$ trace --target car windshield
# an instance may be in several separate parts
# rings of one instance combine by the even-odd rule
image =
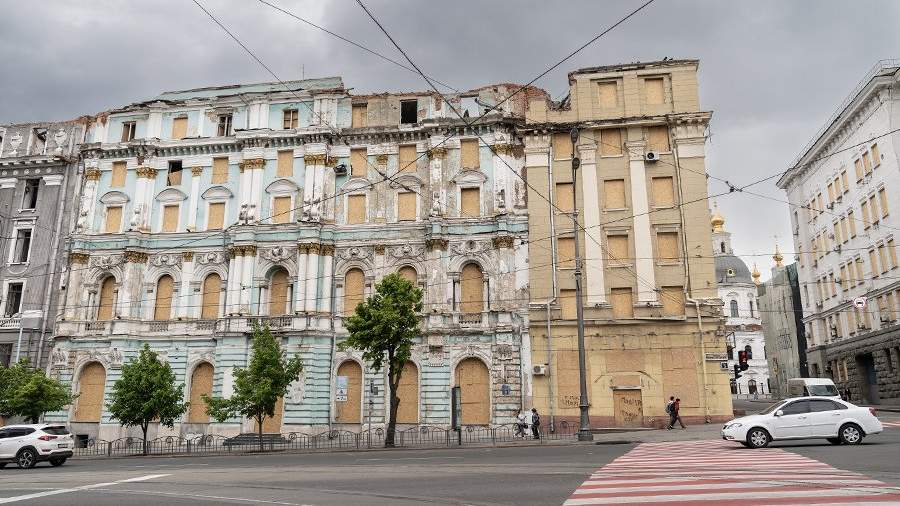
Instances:
[[[837,390],[834,385],[826,385],[807,385],[807,389],[810,395],[815,396],[835,396],[839,395]]]
[[[65,435],[70,434],[66,427],[62,426],[49,426],[51,427],[46,427],[41,430],[47,434],[54,435]]]
[[[778,408],[783,405],[783,402],[779,402],[769,406],[769,407],[759,413],[760,414],[768,414],[773,412]]]

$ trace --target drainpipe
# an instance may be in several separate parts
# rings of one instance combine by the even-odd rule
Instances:
[[[695,304],[701,352],[701,367],[703,382],[703,399],[705,419],[705,423],[710,423],[711,421],[709,410],[708,397],[708,385],[706,363],[706,351],[702,325],[702,317],[700,307],[700,301],[689,297],[686,301]]]
[[[330,332],[331,334],[331,344],[329,360],[329,393],[327,419],[329,434],[332,430],[334,387],[334,378],[336,370],[333,367],[336,348],[335,314],[336,304],[336,300],[334,276],[336,261],[335,259],[336,255],[332,255],[331,298]]]
[[[559,293],[557,264],[558,262],[556,245],[557,241],[555,225],[554,199],[555,195],[554,189],[553,164],[553,147],[551,142],[548,151],[548,190],[550,230],[551,234],[550,238],[551,242],[551,270],[552,294],[545,303],[546,315],[547,361],[547,372],[550,418],[550,428],[551,432],[555,431],[555,391],[553,387],[552,358],[553,354],[550,306],[557,302]]]
[[[553,160],[552,142],[548,152],[548,186],[549,216],[551,236],[550,235],[551,245],[550,249],[551,253],[552,277],[552,298],[554,301],[558,294],[557,263],[557,243],[555,227],[554,207],[554,195]]]
[[[553,387],[552,362],[553,349],[552,344],[552,330],[551,326],[550,309],[551,304],[555,303],[557,299],[555,296],[546,301],[546,326],[547,348],[547,373],[550,419],[550,431],[555,433],[555,391]],[[556,276],[554,268],[554,280]]]
[[[680,234],[683,252],[685,280],[685,287],[692,298],[693,297],[690,271],[690,265],[686,234],[684,227],[685,220],[684,209],[683,188],[682,186],[680,161],[676,141],[673,135],[667,117],[667,130],[672,153],[675,163],[675,183],[677,187],[679,205],[678,207],[682,229]]]

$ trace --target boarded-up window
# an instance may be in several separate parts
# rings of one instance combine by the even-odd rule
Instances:
[[[554,154],[554,159],[558,160],[561,159],[569,159],[572,157],[573,147],[570,133],[566,132],[561,132],[559,133],[554,133],[552,137],[552,146]]]
[[[878,247],[879,258],[881,267],[881,273],[885,273],[890,267],[888,263],[887,252],[885,248],[884,244],[879,244]]]
[[[557,252],[558,268],[569,268],[571,269],[575,267],[575,245],[573,237],[562,237],[557,239]]]
[[[864,152],[862,156],[863,164],[865,170],[865,174],[867,175],[871,173],[871,168],[872,166],[870,157],[869,152]]]
[[[828,183],[827,188],[827,192],[829,200],[829,203],[833,202],[835,198],[834,186],[833,183]]]
[[[685,297],[683,287],[679,286],[663,286],[660,291],[660,297],[664,315],[669,316],[679,316],[685,314]]]
[[[476,169],[480,168],[479,143],[479,139],[465,139],[461,141],[461,167],[465,169]]]
[[[347,390],[346,401],[335,401],[335,422],[340,423],[361,423],[361,417],[362,369],[357,362],[348,360],[342,363],[339,367],[336,375],[346,377]]]
[[[121,231],[122,215],[122,206],[106,206],[106,220],[104,229],[105,233],[118,233]]]
[[[462,270],[460,274],[460,294],[461,298],[459,308],[460,312],[468,314],[479,313],[483,311],[485,304],[483,293],[484,280],[481,268],[476,263],[468,263]]]
[[[574,188],[573,183],[556,183],[556,200],[555,205],[561,212],[570,213],[574,211]]]
[[[262,432],[265,434],[280,434],[281,432],[284,409],[284,401],[283,397],[278,397],[275,404],[272,417],[264,416],[263,421]],[[254,423],[253,433],[257,433],[259,429],[258,423]]]
[[[351,128],[361,128],[367,126],[367,104],[357,104],[352,106],[352,119]]]
[[[78,387],[79,396],[76,401],[76,408],[73,422],[83,422],[96,423],[100,422],[102,412],[105,387],[106,375],[104,367],[99,362],[91,362],[83,367],[79,376]]]
[[[416,172],[417,168],[417,164],[416,145],[401,145],[399,148],[399,166],[398,168],[399,172]]]
[[[840,175],[841,180],[843,189],[844,194],[845,193],[849,191],[848,178],[847,173],[846,171],[842,171]]]
[[[283,129],[293,129],[299,127],[299,111],[296,109],[284,109],[283,112]]]
[[[631,288],[613,288],[610,292],[610,305],[611,303],[614,318],[631,318],[634,316],[633,297],[633,292]]]
[[[347,197],[347,224],[358,224],[365,223],[366,219],[366,195],[351,195]]]
[[[622,179],[616,179],[612,180],[604,180],[604,209],[622,209],[626,208],[625,181]]]
[[[222,279],[218,274],[212,273],[206,277],[203,284],[201,318],[204,319],[213,319],[218,318],[219,314],[220,299],[221,295]]]
[[[664,82],[664,78],[649,78],[644,80],[645,95],[647,104],[654,105],[665,103]]]
[[[609,235],[607,238],[608,245],[607,250],[608,260],[610,264],[620,264],[629,263],[628,235]]]
[[[599,94],[599,102],[601,108],[614,108],[618,106],[617,87],[616,82],[598,82]]]
[[[269,294],[269,315],[274,316],[279,316],[287,314],[288,308],[288,297],[290,281],[287,271],[283,269],[279,269],[273,273],[270,279]]]
[[[212,365],[207,362],[202,362],[196,366],[191,376],[190,397],[190,403],[187,423],[209,423],[209,417],[206,411],[206,404],[203,398],[204,395],[211,396],[213,387],[214,369]]]
[[[182,117],[173,119],[172,134],[172,138],[177,140],[185,138],[187,134],[188,118],[186,117]]]
[[[621,129],[616,128],[600,129],[601,152],[601,156],[621,156],[623,153],[623,146]]]
[[[875,249],[870,249],[869,254],[870,264],[872,277],[878,277],[879,273],[877,253]]]
[[[897,254],[894,239],[889,239],[887,242],[888,253],[890,258],[891,264],[890,264],[892,269],[898,267]]]
[[[862,217],[864,226],[867,230],[871,225],[872,221],[870,217],[868,203],[865,199],[860,204]]]
[[[856,220],[854,214],[851,209],[848,213],[847,218],[849,226],[850,232],[850,237],[856,237],[857,232],[856,229]]]
[[[225,202],[217,202],[208,204],[207,230],[222,230],[224,226]]]
[[[677,232],[659,232],[657,235],[658,261],[662,262],[674,262],[679,259],[678,236]]]
[[[878,198],[881,209],[881,216],[884,217],[888,216],[889,213],[888,208],[888,201],[885,190],[886,189],[882,188],[878,190]]]
[[[167,320],[171,319],[171,313],[173,297],[174,281],[172,277],[168,275],[161,276],[157,283],[155,295],[154,320]]]
[[[413,424],[418,423],[419,394],[418,381],[418,370],[416,366],[413,362],[407,361],[403,366],[397,394],[399,399],[399,404],[396,416],[396,422],[400,423]]]
[[[115,300],[115,287],[116,281],[114,277],[110,276],[105,278],[101,286],[99,296],[97,319],[100,321],[112,320]]]
[[[414,286],[418,283],[417,276],[417,272],[415,268],[411,266],[403,266],[398,272],[403,278],[411,282]]]
[[[455,382],[461,391],[461,424],[466,425],[486,425],[491,423],[490,382],[490,374],[485,364],[477,358],[466,358],[456,366]]]
[[[881,163],[880,152],[877,143],[876,143],[871,146],[871,150],[872,162],[874,167],[878,167]]]
[[[291,206],[291,196],[278,196],[273,199],[273,208],[271,222],[277,224],[288,223],[290,222]]]
[[[648,127],[648,144],[647,148],[649,151],[660,152],[668,152],[670,149],[667,126],[654,126],[652,127]]]
[[[560,289],[560,307],[561,311],[560,316],[563,319],[577,319],[577,306],[576,291],[571,289]]]
[[[480,188],[460,188],[460,217],[478,217],[481,215],[480,202]]]
[[[656,207],[672,207],[675,203],[673,177],[653,177],[651,181],[653,205]]]
[[[278,151],[277,170],[277,177],[289,178],[293,176],[294,154],[293,150]]]
[[[213,158],[213,168],[211,181],[214,185],[228,182],[228,157]]]
[[[857,182],[858,182],[864,177],[863,170],[862,160],[858,159],[854,161],[855,173]]]
[[[415,221],[417,217],[416,199],[417,194],[413,192],[400,192],[398,195],[398,200],[397,204],[398,208],[398,221]]]
[[[120,162],[114,162],[112,168],[112,175],[110,185],[110,187],[122,187],[125,185],[127,172],[126,167],[126,162],[122,161]]]
[[[363,178],[367,177],[367,149],[353,149],[351,152],[351,177],[358,177]]]
[[[179,205],[167,205],[163,207],[163,215],[162,232],[174,232],[178,229],[179,213]]]
[[[365,277],[362,271],[358,269],[351,269],[345,274],[344,291],[344,315],[352,315],[356,308],[356,306],[364,300]]]
[[[871,219],[872,223],[878,223],[880,219],[878,207],[878,204],[876,200],[876,195],[869,196],[869,203],[871,214]]]

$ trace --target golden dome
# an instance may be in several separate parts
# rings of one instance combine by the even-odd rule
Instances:
[[[754,267],[751,275],[753,279],[753,282],[757,285],[759,285],[760,281],[761,274],[758,269],[756,263],[754,263]]]
[[[778,245],[776,244],[775,248],[775,252],[773,256],[773,259],[775,262],[776,267],[783,267],[782,260],[783,262],[783,256],[780,251]]]
[[[710,222],[714,233],[722,232],[725,221],[724,217],[720,214],[718,208],[717,204],[714,204],[714,212]]]

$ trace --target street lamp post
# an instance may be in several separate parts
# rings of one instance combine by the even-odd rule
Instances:
[[[577,171],[580,165],[580,160],[576,155],[576,146],[579,135],[578,128],[573,128],[570,133],[572,144],[572,169],[573,191],[573,210],[572,215],[574,232],[575,266],[574,270],[576,306],[577,332],[579,368],[580,400],[579,404],[580,414],[580,426],[577,437],[579,441],[593,441],[593,435],[591,431],[589,417],[589,402],[587,389],[586,366],[586,356],[584,334],[584,325],[582,291],[582,260],[580,250],[577,197]]]

